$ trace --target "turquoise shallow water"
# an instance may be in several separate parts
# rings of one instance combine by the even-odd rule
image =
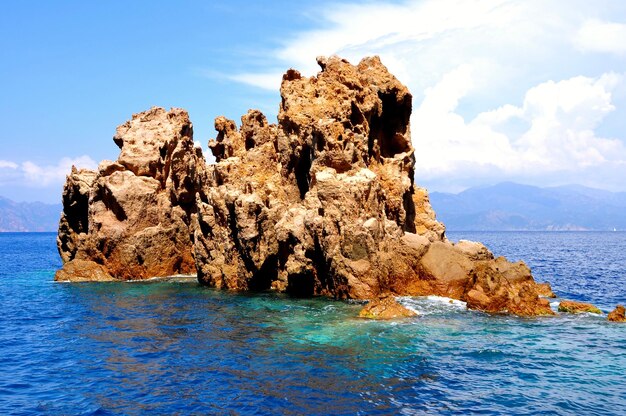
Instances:
[[[604,317],[586,315],[533,319],[484,315],[438,298],[401,298],[402,302],[422,313],[420,317],[399,322],[371,322],[354,319],[361,305],[320,299],[303,300],[272,294],[241,295],[207,289],[188,279],[142,283],[55,284],[52,280],[54,270],[60,263],[54,244],[54,234],[0,234],[0,278],[4,286],[0,294],[0,414],[428,414],[623,414],[626,404],[626,325],[607,323]],[[592,300],[605,311],[626,300],[626,233],[450,233],[451,239],[468,238],[485,242],[496,254],[526,259],[539,279],[551,281],[556,292],[572,299]]]

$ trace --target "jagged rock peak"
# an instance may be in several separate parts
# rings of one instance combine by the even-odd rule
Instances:
[[[59,251],[65,263],[75,259],[92,261],[102,266],[112,277],[120,279],[136,279],[182,273],[196,273],[189,227],[195,207],[195,167],[204,163],[201,151],[194,147],[192,125],[185,110],[154,107],[147,111],[133,115],[132,119],[118,127],[113,140],[121,148],[117,161],[102,161],[96,171],[73,169],[67,178],[63,193],[63,210],[57,239]]]

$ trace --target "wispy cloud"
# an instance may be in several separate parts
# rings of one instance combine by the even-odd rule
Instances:
[[[4,160],[0,160],[0,169],[6,168],[7,169],[17,169],[19,165],[17,163],[9,161]]]
[[[92,158],[86,155],[83,155],[75,158],[65,157],[60,160],[54,165],[40,165],[30,161],[26,161],[19,163],[11,161],[0,161],[0,185],[24,186],[35,188],[40,188],[57,187],[63,183],[67,174],[69,174],[73,165],[80,168],[96,169],[97,164]]]
[[[278,91],[281,84],[283,71],[272,71],[265,73],[248,73],[229,75],[228,78],[234,81],[250,85],[267,90],[274,91]]]
[[[621,23],[609,22],[594,19],[585,22],[578,32],[574,39],[574,44],[584,51],[607,53],[621,55],[626,54],[626,24]]]

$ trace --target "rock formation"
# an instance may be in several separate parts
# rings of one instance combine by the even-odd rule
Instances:
[[[63,211],[60,222],[57,244],[63,261],[82,260],[96,262],[115,278],[126,280],[195,272],[195,264],[192,254],[191,214],[195,211],[196,168],[204,169],[201,151],[195,148],[192,136],[192,125],[185,110],[173,109],[168,112],[158,107],[142,113],[134,115],[132,119],[117,128],[114,140],[121,150],[117,162],[102,161],[96,171],[72,169],[66,180],[63,192]]]
[[[589,303],[580,302],[565,300],[560,302],[558,309],[559,312],[572,313],[574,314],[579,313],[587,313],[602,314],[602,311],[600,309]]]
[[[607,319],[612,322],[626,322],[626,308],[622,305],[617,305],[615,309],[609,313]]]
[[[417,316],[417,313],[405,307],[396,301],[396,299],[391,295],[384,296],[373,299],[360,311],[359,316],[361,318],[379,320],[385,320],[412,317]]]
[[[232,290],[276,290],[298,296],[324,295],[339,299],[371,299],[386,293],[401,295],[442,295],[467,301],[468,307],[489,312],[506,312],[527,316],[553,314],[547,301],[539,297],[547,288],[536,284],[526,264],[495,257],[483,244],[465,241],[454,244],[446,240],[444,226],[436,220],[425,190],[414,183],[414,155],[409,128],[412,100],[409,90],[390,74],[377,57],[363,59],[356,67],[337,57],[317,59],[322,71],[310,79],[291,69],[283,76],[278,124],[270,124],[263,114],[253,109],[241,118],[241,127],[221,116],[214,121],[218,136],[208,143],[217,163],[206,165],[200,150],[193,145],[191,124],[184,110],[151,109],[119,127],[114,140],[122,150],[117,162],[103,162],[97,172],[72,170],[64,189],[64,211],[59,231],[59,249],[64,261],[75,259],[94,261],[119,280],[197,271],[200,283]]]
[[[118,280],[109,274],[105,267],[92,261],[88,260],[73,259],[65,263],[63,268],[57,271],[55,275],[55,280],[63,282],[98,282],[113,281]]]

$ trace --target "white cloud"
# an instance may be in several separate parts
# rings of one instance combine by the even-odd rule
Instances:
[[[283,71],[272,71],[274,72],[262,73],[236,74],[228,76],[229,79],[246,84],[252,85],[267,90],[274,91],[278,91],[281,84]]]
[[[0,160],[0,168],[17,169],[19,165],[13,162],[4,160]]]
[[[621,76],[610,71],[623,71],[626,46],[626,25],[614,22],[626,17],[626,3],[607,0],[524,0],[407,0],[393,3],[370,2],[328,5],[322,10],[318,29],[288,35],[283,46],[266,54],[275,58],[272,67],[253,73],[229,74],[230,79],[266,89],[277,88],[281,78],[275,67],[295,67],[307,76],[318,72],[315,56],[337,54],[356,64],[364,56],[378,54],[385,65],[413,92],[415,109],[411,128],[418,158],[418,182],[424,178],[433,183],[456,182],[461,189],[472,184],[473,177],[495,182],[503,179],[540,182],[549,176],[554,184],[578,181],[596,182],[624,190],[626,183],[610,171],[626,175],[624,132],[616,130],[610,138],[598,133],[600,125],[611,112],[626,118],[616,99],[617,87],[626,88]],[[604,52],[590,60],[587,51]]]
[[[11,161],[0,161],[0,168],[6,167],[12,171],[4,171],[0,170],[0,185],[24,186],[38,188],[44,188],[61,185],[65,180],[66,175],[69,174],[73,165],[79,168],[96,169],[98,164],[87,155],[83,155],[76,158],[63,157],[56,165],[39,165],[31,161],[25,161],[19,164]]]
[[[613,182],[620,181],[626,173],[626,148],[621,140],[598,137],[594,131],[604,118],[615,109],[611,101],[611,91],[623,82],[623,76],[609,72],[596,79],[580,76],[557,82],[547,81],[528,90],[520,107],[508,104],[491,111],[482,112],[467,123],[456,111],[458,102],[468,91],[472,83],[470,67],[462,66],[444,76],[438,84],[427,90],[425,98],[412,117],[413,144],[421,151],[416,152],[416,175],[418,179],[431,180],[446,176],[464,177],[485,174],[500,179],[518,177],[530,179],[558,173],[571,176],[594,167],[620,167]],[[519,133],[519,124],[525,127]],[[517,125],[517,129],[511,128],[510,124]]]
[[[40,186],[45,187],[52,184],[62,184],[65,180],[66,175],[70,173],[72,165],[78,168],[97,169],[97,163],[87,155],[83,155],[76,158],[63,157],[56,165],[41,166],[29,161],[23,162],[21,166],[26,182],[32,186]]]
[[[626,24],[602,21],[594,19],[585,22],[578,32],[574,40],[575,45],[584,51],[611,53],[620,55],[626,53]]]
[[[412,0],[400,3],[388,4],[377,2],[329,5],[322,10],[321,21],[325,23],[323,29],[305,31],[289,36],[281,49],[270,52],[283,67],[293,67],[308,75],[317,73],[316,56],[338,54],[356,63],[364,56],[378,54],[392,73],[418,93],[437,82],[444,74],[464,63],[482,60],[488,69],[484,75],[493,84],[497,79],[509,80],[511,71],[520,71],[533,62],[544,58],[549,45],[557,43],[568,45],[581,24],[571,17],[592,8],[583,1],[573,1],[568,4],[540,1],[480,0],[470,2],[457,0]],[[273,68],[269,71],[229,75],[231,79],[263,88],[275,87],[280,84],[280,73]]]

